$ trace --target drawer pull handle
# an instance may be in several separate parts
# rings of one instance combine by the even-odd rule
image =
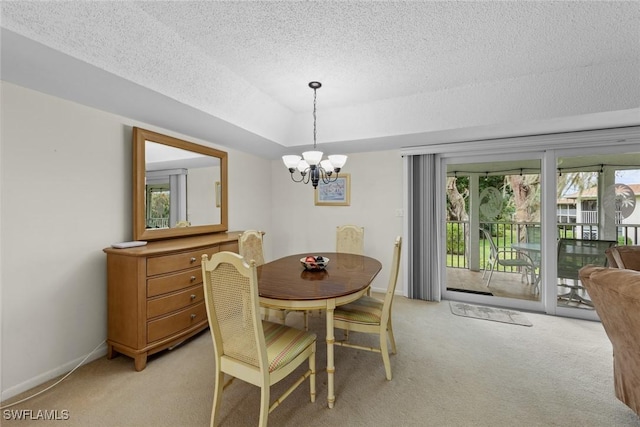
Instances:
[[[196,318],[196,314],[191,314],[190,318],[191,316],[191,319],[195,319]]]
[[[196,259],[195,257],[191,257],[190,260],[191,263],[193,263],[197,260]]]
[[[195,276],[191,276],[190,279],[191,283],[192,282],[196,280],[196,277]]]
[[[191,300],[195,300],[196,296],[197,295],[194,294],[190,295]]]

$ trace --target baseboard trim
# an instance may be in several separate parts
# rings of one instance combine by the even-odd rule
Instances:
[[[371,291],[375,293],[380,293],[384,294],[387,292],[387,288],[379,288],[371,287]],[[400,296],[404,296],[402,292],[396,288],[394,295]]]
[[[72,361],[29,379],[21,383],[2,391],[0,395],[0,400],[3,404],[7,400],[24,392],[39,386],[50,380],[66,374],[76,367],[87,355],[85,354]],[[99,358],[106,356],[107,352],[107,346],[105,342],[85,361],[84,365]]]

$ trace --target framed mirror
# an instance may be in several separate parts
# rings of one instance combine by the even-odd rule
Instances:
[[[133,218],[134,240],[155,240],[226,231],[228,227],[227,198],[227,153],[225,152],[140,128],[133,127]]]

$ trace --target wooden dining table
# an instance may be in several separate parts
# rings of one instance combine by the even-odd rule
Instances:
[[[312,310],[319,309],[326,310],[327,379],[328,389],[327,400],[329,408],[333,407],[335,402],[334,385],[335,368],[334,363],[334,309],[338,306],[350,303],[365,294],[382,267],[379,261],[370,257],[352,254],[323,252],[315,254],[330,259],[324,270],[306,270],[300,260],[310,254],[299,254],[287,256],[267,263],[257,268],[260,303],[263,307],[290,310]]]

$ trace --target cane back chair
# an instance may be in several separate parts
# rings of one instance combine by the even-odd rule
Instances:
[[[337,307],[334,312],[334,327],[345,331],[345,340],[334,342],[337,345],[381,353],[387,380],[391,380],[392,376],[389,355],[387,340],[390,341],[392,354],[397,354],[396,344],[393,333],[391,316],[393,300],[398,277],[402,240],[399,235],[395,241],[389,281],[385,296],[383,301],[370,296],[366,295],[351,303]],[[379,335],[379,346],[374,348],[362,346],[349,342],[349,334],[353,331]]]
[[[364,255],[364,228],[356,225],[343,225],[336,228],[336,252],[341,253],[348,253],[360,255]]]
[[[260,315],[256,264],[252,260],[248,266],[240,255],[230,252],[221,252],[212,255],[210,261],[206,254],[202,256],[202,270],[207,312],[214,347],[216,375],[211,420],[211,426],[215,426],[219,414],[222,392],[234,379],[238,378],[261,388],[261,402],[259,420],[259,426],[266,426],[269,413],[283,401],[292,391],[309,378],[311,403],[315,401],[316,386],[315,375],[316,335],[284,325],[261,320]],[[309,367],[302,376],[285,391],[283,395],[270,404],[270,386],[285,378],[307,359]],[[224,374],[230,375],[231,379],[225,384]]]

